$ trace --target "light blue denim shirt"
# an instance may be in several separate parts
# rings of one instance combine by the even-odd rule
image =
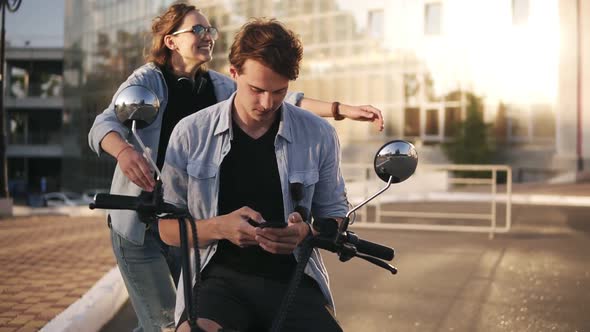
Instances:
[[[275,141],[275,150],[283,197],[285,221],[294,208],[288,184],[298,182],[304,185],[304,197],[301,204],[317,217],[344,217],[347,211],[347,202],[344,182],[340,169],[340,148],[335,130],[328,122],[313,114],[290,104],[283,102],[279,129]],[[196,220],[215,217],[218,213],[219,172],[221,163],[230,150],[233,135],[232,128],[232,105],[235,94],[227,100],[207,108],[180,121],[172,133],[169,143],[162,175],[165,201],[188,209]],[[329,302],[333,307],[333,300],[329,288],[328,275],[318,250],[316,248],[304,272],[317,281]],[[213,243],[200,251],[202,270],[216,252],[217,243]],[[177,299],[176,318],[177,322],[184,308],[183,285],[180,277]]]
[[[155,93],[160,103],[160,111],[155,121],[148,127],[138,130],[138,135],[147,147],[151,149],[152,155],[155,161],[158,151],[158,146],[162,123],[163,111],[167,107],[168,91],[164,77],[160,69],[154,63],[148,63],[135,70],[117,90],[110,105],[100,114],[96,117],[88,136],[90,148],[100,156],[102,152],[100,145],[103,138],[110,132],[117,132],[123,138],[135,146],[136,150],[140,151],[139,145],[130,131],[118,121],[114,109],[114,100],[121,90],[131,85],[143,85]],[[127,210],[110,210],[108,212],[111,218],[113,230],[126,239],[138,245],[143,245],[146,226],[140,221],[136,212]],[[128,179],[117,165],[114,173],[110,192],[114,194],[138,196],[142,189]],[[212,70],[208,70],[214,88],[214,92],[218,101],[226,100],[235,90],[235,82],[228,77]],[[297,104],[303,97],[303,93],[290,93],[285,101]]]

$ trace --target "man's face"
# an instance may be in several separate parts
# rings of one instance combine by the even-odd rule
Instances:
[[[273,121],[277,110],[281,105],[286,95],[289,83],[289,79],[277,73],[256,60],[247,59],[242,68],[242,73],[238,74],[237,69],[232,66],[230,69],[231,76],[237,82],[237,91],[234,103],[239,117],[246,122],[268,123]]]

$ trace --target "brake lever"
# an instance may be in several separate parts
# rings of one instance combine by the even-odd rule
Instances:
[[[370,256],[358,253],[354,256],[363,259],[373,264],[385,269],[389,271],[393,274],[397,274],[398,270],[393,266],[377,258]]]

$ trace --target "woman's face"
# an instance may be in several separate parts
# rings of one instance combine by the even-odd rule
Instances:
[[[192,31],[188,31],[171,36],[173,41],[171,49],[173,54],[177,53],[184,62],[186,64],[202,64],[211,60],[214,41],[209,33],[207,32],[201,37],[193,32]],[[181,24],[176,31],[190,29],[194,26],[199,24],[205,27],[210,27],[210,24],[206,17],[197,11],[190,11],[184,18]]]

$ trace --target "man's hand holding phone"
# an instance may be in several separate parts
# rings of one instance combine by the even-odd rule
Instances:
[[[296,212],[290,214],[287,223],[281,222],[271,222],[261,223],[256,229],[256,235],[255,239],[264,250],[276,254],[291,254],[294,250],[305,238],[310,230],[309,226],[303,221],[300,214]],[[262,227],[261,225],[266,225]]]

